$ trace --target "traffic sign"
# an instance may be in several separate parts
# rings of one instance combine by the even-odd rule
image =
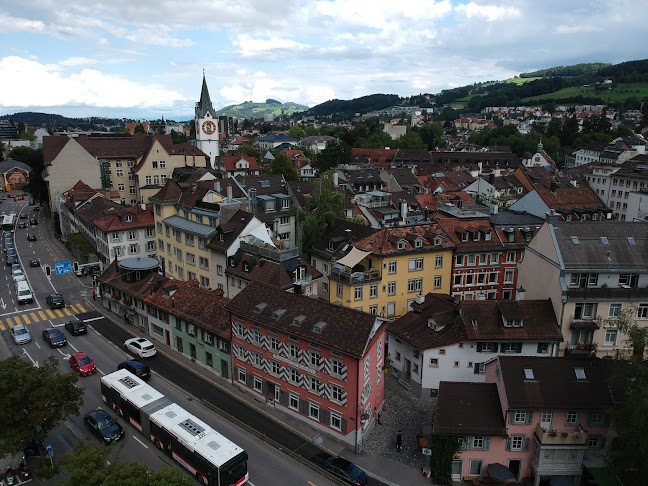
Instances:
[[[50,444],[48,443],[44,445],[45,450],[49,453],[52,453],[53,451],[53,446]]]
[[[55,271],[57,275],[69,273],[72,273],[72,266],[71,261],[64,261],[60,262],[55,262]]]

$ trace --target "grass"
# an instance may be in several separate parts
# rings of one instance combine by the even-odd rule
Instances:
[[[77,247],[82,254],[86,256],[92,253],[95,253],[95,251],[91,244],[87,241],[85,237],[79,233],[75,233],[69,235],[68,239]]]
[[[524,98],[521,102],[536,102],[551,99],[556,99],[556,100],[578,96],[593,97],[599,97],[602,101],[615,102],[625,101],[627,98],[634,97],[641,99],[648,96],[648,82],[641,82],[639,83],[627,83],[615,84],[612,89],[600,90],[596,90],[594,86],[584,86],[564,88],[555,92],[542,95],[535,97]]]
[[[499,83],[509,83],[519,85],[539,79],[542,79],[539,77],[534,77],[530,78],[510,78],[506,80],[502,81],[495,81],[487,83],[483,83],[481,87],[487,87],[494,84]],[[483,96],[487,93],[481,94],[473,94],[460,98],[453,100],[453,103],[468,103],[473,97],[478,96]]]

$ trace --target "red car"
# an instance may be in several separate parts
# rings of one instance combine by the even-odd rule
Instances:
[[[19,196],[18,195],[17,200],[23,200],[24,199],[23,196]]]
[[[72,368],[73,369],[78,372],[80,376],[87,376],[96,372],[96,368],[94,363],[92,359],[82,352],[77,352],[70,357],[69,362]]]
[[[27,219],[27,217],[28,217],[26,213],[21,213],[19,217],[21,219]]]
[[[11,194],[9,194],[8,193],[7,198],[14,198],[15,196]]]

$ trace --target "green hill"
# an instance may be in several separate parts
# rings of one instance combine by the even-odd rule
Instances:
[[[308,110],[309,107],[292,102],[282,103],[276,100],[269,99],[264,103],[257,103],[248,101],[241,104],[227,106],[216,113],[219,115],[235,117],[239,119],[263,119],[265,114],[273,114],[275,119],[283,115],[288,116]]]

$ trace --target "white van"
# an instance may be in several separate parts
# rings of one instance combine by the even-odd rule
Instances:
[[[16,281],[16,290],[18,303],[21,304],[29,303],[33,302],[33,295],[29,285],[26,281]]]

